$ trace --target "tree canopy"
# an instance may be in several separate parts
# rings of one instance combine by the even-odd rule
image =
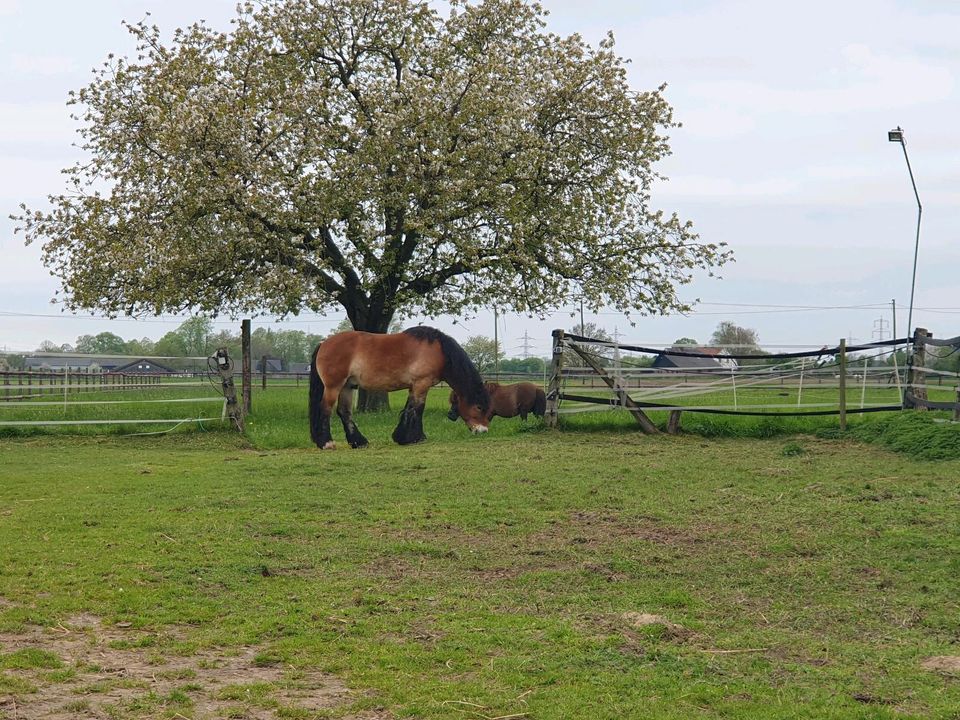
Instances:
[[[573,334],[607,343],[613,343],[613,338],[607,331],[594,322],[576,323],[569,331]],[[600,359],[609,360],[613,355],[613,349],[610,345],[591,343],[578,343],[582,349],[586,350]],[[564,364],[571,367],[583,367],[587,365],[581,356],[572,349],[564,349],[563,360]]]
[[[119,336],[110,332],[102,332],[96,335],[83,335],[78,337],[73,351],[80,353],[99,354],[124,354],[127,350],[127,342]]]
[[[609,304],[625,312],[655,313],[685,308],[676,291],[699,269],[710,272],[730,258],[724,246],[700,241],[689,223],[648,206],[655,164],[670,152],[666,133],[676,125],[662,89],[634,91],[610,36],[593,48],[579,36],[560,37],[544,30],[544,10],[521,0],[453,0],[444,15],[424,0],[286,0],[241,5],[230,32],[217,32],[201,23],[176,31],[166,44],[159,29],[144,22],[129,25],[139,51],[129,59],[110,56],[88,85],[71,96],[86,158],[66,171],[69,185],[44,211],[24,207],[15,219],[27,242],[43,242],[43,261],[61,280],[64,306],[116,314],[191,312],[210,315],[267,312],[278,316],[343,307],[355,328],[384,332],[395,314],[457,314],[492,305],[521,312],[544,312],[577,293],[592,307]]]
[[[730,321],[721,321],[711,336],[711,344],[725,348],[731,354],[761,354],[757,330],[741,327]]]
[[[96,335],[82,335],[78,337],[75,346],[68,344],[57,344],[49,340],[43,341],[36,352],[74,352],[107,355],[137,355],[165,359],[181,357],[185,358],[209,356],[216,348],[225,347],[233,358],[241,358],[241,336],[226,330],[214,331],[213,322],[201,317],[187,318],[177,329],[168,332],[155,342],[148,338],[125,340],[114,333],[102,332]],[[256,360],[265,355],[282,358],[287,364],[308,362],[314,348],[323,340],[323,336],[298,330],[257,327],[251,332],[251,354]]]
[[[469,337],[467,341],[463,343],[463,348],[480,373],[487,374],[494,372],[505,355],[502,346],[487,336],[477,335]]]

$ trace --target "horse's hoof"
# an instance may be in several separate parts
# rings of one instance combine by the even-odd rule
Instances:
[[[333,441],[328,441],[323,445],[322,449],[325,450],[334,450],[336,447],[336,443]]]
[[[350,443],[351,448],[355,449],[359,449],[368,447],[369,443],[366,439]]]

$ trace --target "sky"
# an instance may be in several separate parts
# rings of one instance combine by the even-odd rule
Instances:
[[[861,343],[890,336],[895,302],[897,336],[906,336],[918,210],[902,146],[887,141],[887,131],[901,125],[923,210],[912,321],[941,337],[960,335],[960,295],[956,278],[960,251],[960,4],[949,0],[810,0],[804,3],[720,0],[544,0],[549,30],[564,35],[577,32],[594,45],[611,30],[620,55],[629,59],[629,83],[639,91],[667,84],[666,96],[682,126],[670,132],[672,154],[656,168],[668,179],[653,188],[653,205],[692,221],[704,242],[727,242],[737,258],[715,278],[701,276],[680,291],[683,299],[700,301],[691,314],[628,319],[612,310],[583,316],[629,344],[664,345],[684,336],[705,342],[724,319],[755,330],[764,346],[823,346],[845,337]],[[174,29],[200,19],[225,30],[234,12],[234,0],[0,0],[0,351],[31,351],[44,340],[71,344],[81,335],[110,331],[126,339],[163,336],[186,318],[115,319],[70,315],[51,302],[60,284],[41,263],[39,246],[26,246],[8,216],[23,202],[34,209],[65,188],[60,171],[80,158],[66,95],[86,85],[109,53],[129,55],[134,46],[121,21],[140,21],[149,12],[168,38]],[[579,323],[579,308],[572,304],[544,318],[500,314],[498,333],[508,356],[549,353],[551,330]],[[460,339],[494,333],[493,310],[468,318],[407,319],[405,325],[426,321]],[[254,318],[254,324],[327,334],[343,316],[303,315],[275,325],[272,318]],[[239,321],[221,319],[216,329],[239,329]]]

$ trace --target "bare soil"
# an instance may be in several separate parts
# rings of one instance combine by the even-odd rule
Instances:
[[[50,628],[30,628],[22,633],[0,633],[0,658],[31,649],[55,655],[63,666],[58,668],[14,668],[1,671],[7,677],[21,681],[30,691],[5,694],[0,690],[0,718],[7,720],[74,720],[81,718],[150,718],[162,716],[198,720],[221,718],[242,718],[250,720],[272,720],[280,714],[303,713],[310,717],[340,709],[335,716],[350,720],[388,720],[388,713],[375,711],[349,715],[348,707],[362,696],[346,687],[337,677],[320,672],[263,663],[260,648],[247,646],[237,651],[205,650],[184,656],[158,651],[158,634],[119,626],[105,626],[93,615],[78,615]],[[176,639],[175,633],[164,631],[164,640]]]

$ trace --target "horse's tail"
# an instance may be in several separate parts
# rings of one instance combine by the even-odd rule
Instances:
[[[532,410],[534,415],[541,418],[545,416],[546,404],[546,398],[543,389],[537,387],[535,395],[535,398]]]
[[[324,392],[324,386],[316,365],[316,357],[320,348],[319,343],[311,355],[310,370],[309,399],[309,415],[311,439],[320,447],[320,426],[321,404]]]

